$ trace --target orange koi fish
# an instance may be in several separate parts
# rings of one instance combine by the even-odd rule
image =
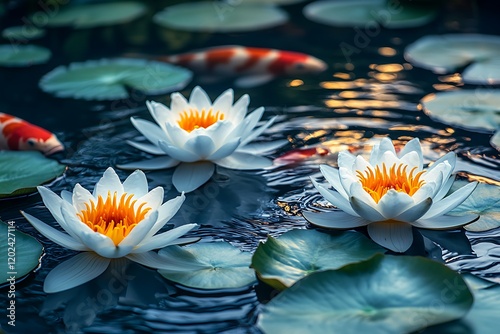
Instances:
[[[218,46],[199,51],[167,56],[158,57],[156,60],[167,62],[188,68],[196,72],[220,76],[232,77],[237,76],[238,78],[235,82],[235,86],[246,88],[253,87],[267,82],[278,76],[286,75],[291,76],[306,74],[313,74],[323,72],[327,67],[325,62],[317,58],[303,53],[273,49],[238,46]]]
[[[64,150],[64,147],[54,134],[42,128],[25,121],[21,119],[5,113],[0,113],[0,150],[37,150],[47,155]]]

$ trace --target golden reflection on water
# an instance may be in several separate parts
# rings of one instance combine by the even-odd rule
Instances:
[[[317,130],[312,132],[306,133],[299,133],[297,136],[298,138],[303,140],[307,142],[308,141],[312,139],[319,138],[320,138],[328,134],[328,131],[324,130]]]
[[[462,83],[462,78],[460,74],[461,73],[455,73],[450,75],[440,76],[439,75],[438,80],[445,83],[453,83],[457,84]]]
[[[446,84],[434,84],[432,85],[435,90],[442,91],[444,91],[455,90],[459,88],[454,85]]]
[[[347,80],[351,79],[351,75],[348,73],[338,72],[333,74],[333,77],[341,79]]]
[[[378,53],[383,56],[389,57],[394,56],[397,54],[397,50],[393,48],[389,47],[382,47],[378,49]]]
[[[302,80],[298,79],[293,79],[295,80],[291,80],[288,84],[288,87],[297,87],[302,85],[305,83]]]
[[[365,100],[354,100],[356,99],[346,100],[330,99],[325,101],[325,105],[330,108],[340,108],[363,109],[385,109],[387,108],[396,109],[401,107],[401,103],[398,101],[386,101],[363,99]]]
[[[370,69],[376,70],[380,72],[387,73],[394,73],[402,71],[404,69],[403,65],[395,63],[390,63],[392,64],[382,64],[376,65],[378,64],[372,64],[368,67],[370,67]]]

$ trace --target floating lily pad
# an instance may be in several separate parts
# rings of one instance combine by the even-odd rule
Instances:
[[[450,215],[460,216],[468,214],[476,214],[480,216],[477,221],[464,227],[466,230],[475,232],[486,231],[500,226],[500,187],[495,185],[480,183],[473,192],[460,206],[449,212]],[[452,187],[451,192],[456,190],[468,182],[456,181]]]
[[[495,133],[490,140],[490,144],[495,148],[500,151],[500,130],[499,130],[495,132]]]
[[[7,45],[0,45],[0,66],[11,67],[24,67],[44,63],[50,59],[51,55],[51,51],[43,47],[32,45],[20,45],[11,44]]]
[[[251,260],[251,253],[241,251],[237,248],[226,242],[213,242],[209,243],[198,243],[185,246],[169,246],[159,251],[160,256],[164,256],[177,259],[186,264],[186,271],[178,271],[158,270],[161,275],[170,280],[181,284],[190,287],[202,289],[214,289],[237,288],[246,286],[256,281],[255,272],[249,267]]]
[[[466,284],[458,273],[437,262],[421,257],[375,255],[371,260],[345,266],[338,270],[330,270],[314,273],[302,279],[266,304],[258,318],[258,326],[266,333],[360,333],[397,334],[414,332],[431,325],[458,319],[467,313],[473,302],[473,298]]]
[[[467,67],[462,74],[462,78],[465,83],[476,84],[492,85],[496,85],[500,84],[500,59],[490,59],[485,61],[475,63]]]
[[[427,4],[416,4],[402,3],[392,4],[384,0],[339,0],[337,1],[320,1],[314,2],[304,7],[303,12],[306,17],[312,21],[328,25],[337,26],[363,26],[371,24],[371,29],[375,29],[376,25],[381,25],[387,28],[405,28],[421,26],[430,22],[436,17],[437,11],[434,6]]]
[[[64,26],[71,26],[75,28],[87,28],[119,24],[129,22],[146,13],[147,8],[144,4],[137,2],[111,2],[111,3],[71,5],[63,8],[51,15],[41,12],[34,13],[31,17],[31,21],[36,24],[40,23],[42,16],[46,21],[48,17],[47,25],[55,27]]]
[[[45,157],[40,152],[34,151],[0,151],[0,197],[10,197],[30,193],[36,191],[36,187],[53,179],[63,174],[66,167],[60,164],[56,161]]]
[[[435,93],[425,96],[421,101],[423,107],[426,114],[432,118],[440,122],[474,131],[483,132],[490,132],[500,128],[500,90],[486,89],[478,89],[471,90],[460,90]]]
[[[252,265],[260,279],[277,289],[282,290],[292,285],[300,279],[314,272],[330,269],[337,269],[347,264],[365,260],[377,253],[382,253],[386,250],[370,240],[360,233],[351,231],[335,234],[328,234],[312,230],[297,229],[286,232],[278,238],[268,237],[267,241],[259,245],[252,259]]]
[[[203,2],[183,3],[167,7],[161,12],[157,13],[154,17],[154,22],[164,27],[190,31],[238,32],[243,31],[251,31],[274,27],[282,24],[288,20],[288,16],[285,11],[272,5],[256,4],[257,5],[243,3],[235,5],[221,1],[205,1]]]
[[[423,37],[408,46],[405,51],[405,58],[414,65],[428,69],[438,73],[447,73],[477,61],[484,61],[488,59],[497,58],[500,53],[500,37],[498,36],[475,34],[447,34],[443,35],[432,35]]]
[[[22,41],[40,38],[45,35],[45,30],[34,26],[22,25],[24,26],[14,26],[6,28],[2,32],[2,37],[10,40],[17,41]]]
[[[124,99],[129,97],[126,87],[133,88],[150,95],[161,94],[184,88],[190,81],[192,77],[192,72],[186,69],[161,62],[133,59],[119,58],[115,59],[104,59],[70,64],[69,67],[63,66],[58,67],[48,73],[41,79],[39,84],[40,88],[46,92],[54,94],[58,97],[70,97],[78,99],[95,100],[103,100]]]
[[[9,278],[14,276],[16,281],[22,278],[38,267],[40,262],[40,258],[42,254],[43,247],[36,239],[28,235],[17,230],[14,222],[5,223],[0,220],[0,261],[2,270],[0,272],[0,285],[8,282]]]

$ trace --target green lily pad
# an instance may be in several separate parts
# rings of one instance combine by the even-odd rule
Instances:
[[[304,7],[303,12],[304,16],[312,21],[328,25],[337,26],[368,26],[370,23],[372,31],[377,25],[381,25],[387,28],[407,28],[420,26],[428,23],[436,17],[437,11],[434,6],[427,4],[413,4],[405,3],[391,4],[384,0],[340,0],[336,1],[320,1],[314,2]]]
[[[40,38],[45,35],[45,30],[34,26],[22,25],[24,26],[12,26],[7,28],[2,31],[2,37],[10,40],[17,41],[22,41]]]
[[[460,318],[466,314],[473,302],[473,298],[466,284],[459,274],[444,265],[422,257],[376,255],[370,260],[345,266],[340,269],[314,273],[302,279],[266,304],[258,318],[258,326],[266,333],[362,333],[393,334],[410,333],[434,324],[442,323]]]
[[[377,253],[382,253],[386,250],[359,233],[352,231],[348,231],[336,234],[328,234],[312,230],[297,229],[286,232],[278,238],[268,237],[267,241],[259,245],[252,258],[252,266],[261,280],[279,290],[289,287],[302,278],[314,272],[330,269],[337,269],[347,264],[365,260]]]
[[[464,226],[467,231],[478,232],[490,230],[500,226],[500,188],[499,186],[482,183],[479,183],[473,193],[460,205],[448,213],[449,215],[460,216],[468,214],[476,214],[480,216],[478,220],[471,224]],[[454,191],[468,182],[458,181],[452,185],[451,191]]]
[[[197,243],[185,246],[169,246],[164,248],[159,251],[160,256],[164,256],[177,259],[186,264],[186,271],[180,271],[178,270],[170,271],[162,269],[157,271],[162,275],[170,280],[181,284],[190,287],[202,289],[214,289],[237,288],[246,286],[256,281],[254,270],[249,268],[251,259],[251,253],[241,251],[237,248],[226,242],[213,242],[209,243]]]
[[[39,84],[40,88],[46,92],[54,94],[58,97],[70,97],[78,99],[95,100],[102,100],[125,99],[129,97],[126,87],[137,89],[146,94],[153,95],[166,93],[184,88],[190,81],[192,77],[192,72],[183,68],[160,62],[135,59],[118,58],[116,59],[104,59],[79,63],[71,63],[68,67],[60,66],[48,73],[41,79]]]
[[[16,282],[31,272],[39,266],[43,248],[41,244],[34,238],[17,230],[14,222],[5,223],[0,220],[0,258],[2,270],[0,272],[0,284],[6,283],[10,278],[14,276]]]
[[[477,62],[467,67],[464,71],[462,75],[462,79],[465,83],[481,85],[496,85],[500,84],[500,59],[490,59],[481,62]]]
[[[281,9],[272,5],[258,4],[247,4],[243,3],[235,5],[225,2],[204,1],[202,2],[194,2],[184,3],[166,7],[163,11],[156,14],[153,19],[155,23],[168,28],[190,31],[236,32],[259,30],[274,27],[285,23],[288,19],[287,13]]]
[[[21,45],[9,44],[7,45],[0,45],[0,66],[11,67],[24,67],[44,63],[50,59],[51,55],[51,51],[48,49],[43,47],[32,45]]]
[[[44,11],[35,13],[31,16],[31,21],[36,24],[43,19],[48,20],[46,24],[53,27],[66,26],[71,26],[75,28],[90,28],[100,26],[105,26],[126,23],[131,21],[146,13],[147,7],[143,4],[139,2],[111,2],[111,3],[71,5],[63,8],[51,15],[47,15]]]
[[[443,35],[432,35],[423,37],[408,46],[405,50],[405,58],[414,65],[431,70],[437,73],[448,73],[469,64],[477,61],[481,62],[490,59],[498,58],[500,51],[500,36],[473,34],[445,34]]]
[[[494,131],[500,127],[500,90],[488,89],[478,89],[471,90],[461,90],[442,92],[430,94],[420,100],[426,114],[438,121],[443,123],[473,131],[484,132],[490,132]]]
[[[47,158],[39,152],[35,151],[0,151],[0,197],[10,197],[35,192],[38,186],[54,179],[64,173],[66,166],[60,164],[55,160]]]
[[[496,131],[490,140],[490,144],[495,148],[500,151],[500,130],[499,130],[497,131]]]

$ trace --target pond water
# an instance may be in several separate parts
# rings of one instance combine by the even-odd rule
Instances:
[[[36,43],[51,48],[53,56],[48,63],[25,68],[1,68],[0,111],[10,113],[51,130],[64,142],[67,150],[56,157],[69,167],[66,173],[49,187],[56,192],[72,189],[77,182],[90,189],[108,166],[140,160],[150,156],[126,145],[125,141],[139,135],[128,119],[132,116],[151,119],[144,102],[150,99],[169,105],[169,95],[146,96],[134,90],[128,100],[102,102],[55,98],[37,88],[41,76],[61,64],[139,52],[154,55],[166,55],[219,45],[242,45],[300,51],[324,60],[330,66],[323,74],[276,78],[272,82],[253,88],[234,88],[236,97],[249,93],[251,109],[265,106],[264,120],[278,116],[274,126],[261,137],[262,141],[286,139],[290,142],[270,156],[276,158],[293,149],[318,146],[330,152],[287,163],[277,161],[276,166],[261,172],[249,172],[220,169],[208,183],[189,195],[184,206],[170,223],[178,225],[193,221],[201,227],[187,236],[201,236],[204,241],[227,241],[243,250],[252,251],[269,235],[277,236],[291,229],[310,227],[300,215],[302,208],[321,210],[328,206],[312,185],[308,177],[321,178],[318,167],[322,163],[336,165],[336,153],[346,149],[361,152],[387,134],[397,143],[404,143],[415,136],[421,139],[428,163],[451,149],[458,153],[461,176],[500,184],[498,152],[489,143],[491,134],[471,132],[433,121],[419,109],[419,100],[427,94],[463,86],[451,75],[439,75],[413,66],[403,58],[404,48],[423,35],[464,32],[500,35],[500,25],[494,5],[486,1],[445,1],[436,20],[419,28],[372,31],[363,46],[356,43],[363,28],[336,28],[309,22],[302,14],[303,3],[284,7],[290,16],[289,22],[276,28],[240,33],[189,33],[162,28],[152,22],[151,16],[173,1],[148,1],[148,15],[127,24],[91,29],[52,28]],[[14,220],[18,229],[37,237],[44,244],[45,252],[41,268],[18,284],[16,333],[61,333],[65,332],[112,333],[260,333],[255,324],[260,307],[276,293],[261,283],[236,290],[202,291],[170,283],[153,271],[135,264],[120,263],[98,279],[78,288],[48,296],[42,290],[43,281],[50,270],[75,254],[41,237],[21,215],[18,210],[24,210],[46,222],[53,221],[37,194],[0,203],[0,217],[3,221]],[[481,233],[436,233],[421,242],[409,251],[448,262],[453,266],[500,282],[500,257],[489,250],[500,245],[500,229]],[[173,170],[146,172],[151,187],[164,186],[168,200],[177,194],[170,182]],[[200,84],[213,99],[233,84],[231,79],[201,84],[196,77],[181,93],[187,96],[195,85]],[[27,12],[37,9],[34,2],[21,3],[2,19],[3,26],[18,25]],[[122,283],[111,293],[106,288],[111,276]],[[344,42],[358,50],[347,57],[341,47]],[[1,292],[0,305],[6,305],[7,295]],[[471,239],[476,257],[464,238]],[[129,172],[116,170],[123,180]],[[6,328],[3,317],[0,322]]]

